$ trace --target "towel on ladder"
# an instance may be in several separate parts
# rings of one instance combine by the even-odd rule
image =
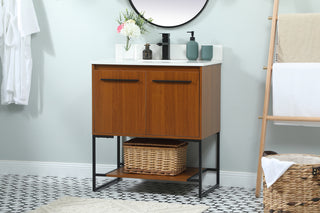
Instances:
[[[320,117],[320,85],[319,81],[320,77],[320,63],[274,63],[273,68],[272,82],[273,94],[273,114],[276,116],[287,116],[310,117]],[[320,127],[320,122],[307,122],[285,121],[275,121],[274,124],[281,125],[306,126],[311,126]]]
[[[305,13],[307,14],[287,14],[279,15],[278,24],[278,43],[277,58],[277,62],[282,62],[286,63],[295,62],[320,62],[320,14],[315,13],[311,14]]]

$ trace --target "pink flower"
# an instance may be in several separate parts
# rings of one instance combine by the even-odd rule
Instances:
[[[117,27],[117,32],[120,33],[124,26],[124,23],[123,23]]]

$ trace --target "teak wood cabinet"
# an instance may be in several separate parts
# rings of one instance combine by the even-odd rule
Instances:
[[[92,158],[93,190],[96,191],[104,187],[109,186],[119,181],[123,178],[136,178],[173,181],[195,181],[199,183],[199,198],[212,191],[219,186],[220,176],[220,92],[221,64],[213,64],[194,66],[169,66],[159,65],[155,66],[110,64],[92,64],[92,132],[93,137],[92,148]],[[135,174],[124,173],[121,160],[121,145],[120,136],[178,139],[198,143],[199,159],[198,168],[188,168],[181,174],[174,176]],[[105,174],[96,172],[96,137],[102,137],[109,138],[117,136],[117,169]],[[217,134],[216,147],[216,168],[202,168],[202,140],[214,134]],[[202,187],[203,172],[216,171],[216,184],[203,192]],[[98,187],[96,187],[96,176],[116,177],[114,179]]]
[[[215,65],[194,67],[195,66],[144,66],[122,65],[93,65],[92,74],[93,102],[93,135],[106,135],[121,136],[188,139],[193,139],[200,140],[216,133],[220,131],[220,64]]]

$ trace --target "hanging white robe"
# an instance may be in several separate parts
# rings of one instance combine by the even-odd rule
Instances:
[[[1,104],[11,104],[11,103],[23,105],[28,105],[31,83],[32,66],[31,47],[31,36],[32,34],[40,31],[32,0],[3,0],[3,22],[4,30],[3,34],[4,42],[2,66],[3,67],[2,72],[1,99]]]
[[[3,37],[4,28],[3,17],[4,19],[3,14],[3,0],[0,0],[0,63],[3,59],[2,60],[3,56],[3,47],[4,43],[2,42],[4,42]]]

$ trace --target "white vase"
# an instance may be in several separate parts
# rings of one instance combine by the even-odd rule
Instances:
[[[135,45],[131,45],[130,49],[127,52],[125,49],[125,44],[116,44],[116,59],[130,60],[134,60],[136,55],[135,54]]]
[[[123,59],[127,59],[129,60],[133,59],[131,60],[135,59],[135,52],[134,47],[132,47],[128,50],[123,49]]]

